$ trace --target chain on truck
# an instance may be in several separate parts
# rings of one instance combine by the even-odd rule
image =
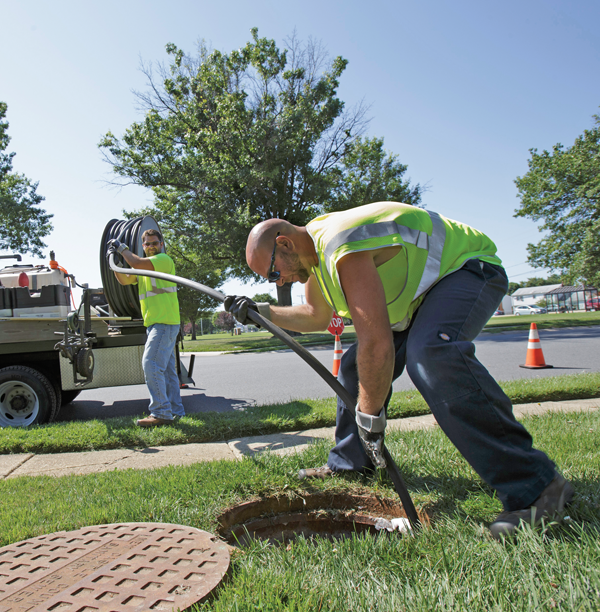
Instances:
[[[18,260],[0,270],[0,427],[26,427],[55,421],[61,407],[71,402],[84,390],[144,383],[142,358],[146,337],[136,286],[121,286],[106,263],[106,243],[113,238],[118,238],[139,256],[144,257],[141,236],[146,229],[159,229],[153,217],[141,217],[127,221],[112,220],[105,227],[100,246],[100,267],[103,287],[96,289],[76,282],[75,277],[58,264],[52,251],[48,265],[23,264],[21,255],[5,255],[0,258]],[[181,362],[177,345],[177,363],[182,383],[192,382],[193,356],[188,371]],[[76,286],[82,290],[80,305],[75,309],[72,289]]]

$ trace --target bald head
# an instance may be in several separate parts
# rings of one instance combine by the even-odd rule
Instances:
[[[248,265],[255,272],[266,277],[270,263],[270,259],[275,243],[275,239],[278,233],[285,235],[293,233],[294,226],[290,223],[284,220],[278,219],[270,219],[256,225],[251,231],[248,238],[246,248],[246,257]]]
[[[312,241],[305,228],[296,226],[285,220],[279,219],[269,219],[256,225],[251,231],[248,238],[246,248],[246,259],[250,269],[266,278],[270,267],[272,255],[276,242],[283,256],[296,255],[303,260],[316,259],[316,255]],[[308,266],[313,265],[311,260]]]

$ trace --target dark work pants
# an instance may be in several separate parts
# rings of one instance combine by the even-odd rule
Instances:
[[[441,280],[428,293],[414,315],[410,327],[402,332],[394,332],[395,357],[394,380],[401,375],[405,367],[411,379],[426,401],[442,430],[483,480],[495,489],[506,510],[522,509],[532,504],[555,476],[554,464],[544,453],[533,448],[531,436],[514,417],[510,400],[476,357],[473,341],[494,312],[507,290],[507,279],[503,268],[471,259],[464,267]],[[362,447],[353,415],[338,397],[336,432],[336,446],[329,452],[328,465],[333,471],[350,470],[362,471],[372,466]],[[339,376],[340,382],[355,398],[358,394],[358,375],[356,365],[356,343],[342,357]],[[387,408],[391,394],[391,389],[385,404]]]

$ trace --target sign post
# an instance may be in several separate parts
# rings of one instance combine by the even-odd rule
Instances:
[[[332,374],[337,377],[339,372],[341,359],[343,352],[340,337],[344,329],[344,323],[342,318],[334,311],[331,322],[327,329],[331,334],[335,336],[334,355]]]
[[[344,327],[344,323],[342,317],[338,316],[336,312],[334,311],[329,327],[327,328],[330,333],[335,336],[339,336],[343,333]]]

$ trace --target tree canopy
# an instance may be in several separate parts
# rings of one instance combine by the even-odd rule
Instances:
[[[600,286],[600,115],[594,115],[595,126],[578,137],[572,146],[565,148],[561,143],[554,146],[552,152],[544,150],[541,154],[535,149],[530,149],[529,172],[515,180],[522,204],[514,216],[528,217],[535,221],[541,221],[540,230],[550,232],[538,244],[528,244],[529,260],[534,266],[560,270],[566,281],[574,284],[581,282]]]
[[[268,303],[272,305],[276,305],[277,301],[271,294],[267,293],[256,293],[252,298],[255,302],[260,303]]]
[[[212,322],[215,327],[224,331],[232,331],[235,327],[236,321],[232,314],[226,311],[222,310],[217,312],[213,314]]]
[[[252,38],[245,46],[228,54],[199,45],[197,56],[191,57],[172,44],[166,46],[170,66],[143,66],[149,85],[148,92],[136,94],[146,112],[144,119],[130,126],[121,139],[108,132],[99,145],[121,184],[133,183],[152,188],[155,202],[148,211],[175,237],[184,236],[188,244],[223,273],[245,279],[254,277],[245,262],[245,245],[248,233],[255,224],[268,218],[281,218],[301,226],[322,212],[366,203],[370,196],[386,198],[406,193],[417,205],[421,190],[401,180],[406,169],[394,156],[383,153],[383,140],[360,139],[367,125],[366,108],[361,104],[348,111],[336,91],[348,61],[339,56],[331,61],[321,45],[311,40],[304,43],[291,36],[283,50],[253,29]]]
[[[368,203],[383,201],[393,201],[416,205],[420,205],[423,188],[419,185],[411,186],[409,181],[403,179],[408,167],[398,161],[398,156],[384,151],[384,138],[365,138],[359,137],[347,146],[346,153],[337,165],[330,170],[329,179],[331,188],[323,203],[323,207],[326,212],[345,210]]]
[[[44,198],[36,192],[39,183],[33,183],[22,174],[13,172],[13,159],[16,153],[5,153],[11,138],[8,135],[8,122],[4,121],[7,111],[7,104],[0,101],[0,250],[11,250],[21,253],[28,252],[42,256],[42,249],[46,246],[41,239],[51,233],[52,227],[50,220],[53,215],[47,214],[45,210],[38,208]]]
[[[219,287],[223,281],[215,271],[201,262],[190,258],[180,244],[168,244],[168,253],[174,261],[176,269],[178,275],[188,279],[213,288]],[[177,292],[182,321],[186,321],[192,323],[192,339],[195,339],[195,322],[201,318],[212,318],[216,305],[214,300],[205,294],[185,286],[180,285]]]

